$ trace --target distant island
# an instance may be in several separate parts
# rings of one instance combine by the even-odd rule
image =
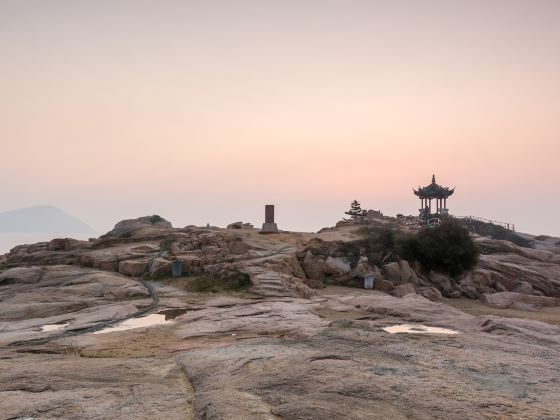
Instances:
[[[86,234],[95,232],[90,226],[59,208],[48,205],[41,205],[32,207],[17,209],[0,213],[0,233],[35,234],[65,233],[70,234]]]

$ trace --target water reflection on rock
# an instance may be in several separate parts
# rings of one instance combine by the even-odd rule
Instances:
[[[92,334],[100,334],[121,331],[129,330],[137,328],[144,328],[153,326],[158,325],[162,325],[170,322],[164,314],[152,314],[147,316],[136,318],[129,319],[113,326],[111,326],[95,332]]]
[[[384,331],[391,333],[408,333],[431,334],[458,334],[458,332],[450,329],[438,327],[433,327],[427,326],[420,324],[401,324],[397,325],[389,326],[383,328]]]

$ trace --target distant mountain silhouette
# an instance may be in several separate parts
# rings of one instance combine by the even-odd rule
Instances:
[[[13,210],[8,212],[0,213],[0,233],[10,233],[41,234],[45,233],[68,234],[74,234],[95,233],[91,227],[57,207],[45,205],[31,207]]]

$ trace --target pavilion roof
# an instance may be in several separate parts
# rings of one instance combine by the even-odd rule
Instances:
[[[432,183],[427,186],[423,187],[418,187],[418,190],[414,190],[415,195],[421,198],[425,198],[429,199],[434,198],[446,198],[450,196],[454,193],[454,188],[451,189],[446,187],[443,187],[437,184],[435,178],[434,174],[432,178]]]

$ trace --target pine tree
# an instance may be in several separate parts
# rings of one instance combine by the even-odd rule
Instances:
[[[361,208],[361,204],[356,200],[354,200],[350,205],[350,210],[346,212],[345,213],[345,214],[350,215],[352,219],[359,218],[357,217],[365,216],[367,212],[367,210]]]

